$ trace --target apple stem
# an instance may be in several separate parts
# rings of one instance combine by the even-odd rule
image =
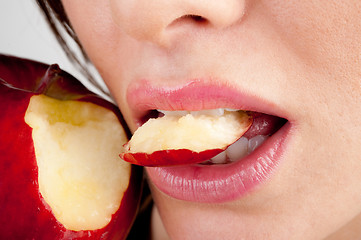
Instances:
[[[38,86],[35,90],[35,92],[39,94],[47,92],[48,89],[54,81],[58,80],[61,76],[58,74],[62,72],[61,71],[60,67],[56,64],[53,64],[49,66],[46,72],[42,78]]]

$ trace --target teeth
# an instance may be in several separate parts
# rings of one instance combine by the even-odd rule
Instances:
[[[170,116],[184,116],[188,114],[192,114],[194,116],[206,115],[211,116],[220,116],[224,115],[224,112],[227,111],[240,111],[236,109],[231,109],[225,108],[227,109],[221,108],[217,108],[219,109],[212,109],[196,111],[174,111],[158,110],[157,108],[157,111],[165,115]]]
[[[227,160],[227,156],[226,151],[224,151],[222,152],[211,159],[210,162],[214,164],[221,164],[226,162]]]
[[[258,135],[254,137],[249,140],[248,145],[248,153],[251,153],[252,152],[259,146],[267,139],[267,136],[262,135]]]
[[[248,139],[245,137],[241,137],[238,141],[233,144],[226,149],[227,155],[228,156],[230,161],[232,162],[237,160],[247,155],[248,147]]]
[[[199,111],[195,111],[189,112],[194,116],[204,115],[213,116],[222,116],[224,113],[224,109],[222,108],[218,108],[220,109],[203,110]]]
[[[244,157],[252,152],[264,142],[268,137],[268,136],[261,135],[257,135],[249,140],[245,137],[241,137],[238,141],[231,145],[224,151],[216,156],[207,161],[207,164],[225,164],[230,162],[234,162]]]
[[[160,110],[156,110],[159,112],[165,114],[163,115],[172,116],[184,116],[190,113],[189,111],[170,111]]]
[[[223,110],[231,112],[238,111],[240,110],[237,109],[226,108]]]

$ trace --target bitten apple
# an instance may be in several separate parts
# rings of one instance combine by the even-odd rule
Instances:
[[[184,111],[178,112],[165,112],[163,117],[149,119],[146,123],[136,130],[130,141],[125,145],[126,151],[120,155],[124,160],[138,165],[149,166],[166,166],[187,164],[200,163],[213,157],[225,150],[229,146],[236,141],[248,130],[252,123],[252,117],[244,111],[230,111],[222,109],[214,109],[185,113]]]
[[[119,111],[114,105],[97,96],[88,90],[76,79],[63,71],[56,65],[49,66],[35,62],[4,55],[0,55],[0,205],[1,209],[0,220],[0,239],[125,239],[134,220],[139,202],[142,175],[141,169],[119,159],[120,146],[127,142],[129,133]]]

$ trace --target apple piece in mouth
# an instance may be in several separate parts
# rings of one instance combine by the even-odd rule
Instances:
[[[222,115],[216,115],[200,114],[208,111],[204,110],[199,112],[194,112],[183,115],[171,114],[166,114],[162,117],[149,119],[146,123],[136,130],[130,141],[125,145],[126,151],[120,155],[124,160],[134,164],[145,166],[166,166],[201,163],[213,157],[223,151],[229,146],[235,142],[248,130],[252,123],[252,118],[246,111],[228,111],[222,109]]]
[[[119,159],[120,146],[128,142],[129,132],[117,107],[89,91],[77,80],[54,65],[50,66],[28,60],[8,56],[0,55],[0,107],[1,111],[0,122],[0,203],[2,207],[0,218],[0,239],[125,239],[136,216],[140,198],[142,173],[140,168]]]

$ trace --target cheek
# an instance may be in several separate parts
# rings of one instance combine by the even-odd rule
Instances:
[[[271,1],[262,1],[263,12],[273,20],[273,25],[287,48],[294,53],[297,62],[301,67],[300,78],[295,81],[289,81],[295,90],[292,97],[299,96],[297,105],[308,112],[300,113],[298,117],[303,119],[309,126],[317,125],[318,130],[324,129],[323,134],[324,138],[332,135],[338,138],[349,139],[344,141],[339,141],[339,146],[346,142],[356,143],[357,135],[361,130],[357,122],[361,115],[361,111],[358,105],[361,101],[361,46],[360,42],[361,36],[361,19],[360,15],[361,7],[361,2],[356,0],[344,1],[290,1],[275,0]],[[356,144],[351,144],[356,150]],[[345,151],[350,147],[344,146]]]
[[[279,33],[290,48],[300,56],[304,62],[312,66],[319,65],[320,69],[328,65],[331,70],[345,71],[345,69],[351,70],[355,70],[349,63],[354,62],[360,59],[361,46],[358,41],[361,37],[361,19],[360,15],[361,7],[360,1],[355,0],[345,1],[281,1],[264,1],[263,4],[266,14],[270,15],[278,27]]]
[[[63,3],[70,21],[86,53],[104,81],[125,117],[129,116],[128,109],[125,105],[126,100],[125,88],[128,83],[126,79],[130,79],[127,74],[132,73],[128,69],[135,69],[129,65],[130,61],[134,56],[137,49],[132,40],[124,34],[114,21],[109,1],[94,1],[90,4],[85,0],[79,0],[75,1],[69,0],[64,0]]]
[[[118,31],[113,23],[112,16],[107,1],[94,1],[94,4],[88,4],[83,0],[75,1],[63,0],[64,6],[70,21],[82,45],[85,49],[90,58],[100,59],[100,56],[107,53],[109,48],[114,48],[115,41],[117,37]],[[107,60],[104,57],[103,60]]]
[[[90,4],[83,0],[72,1],[70,0],[64,0],[63,4],[72,25],[82,45],[90,59],[101,73],[105,74],[110,72],[109,70],[117,72],[117,70],[121,65],[123,61],[122,60],[127,58],[127,55],[122,55],[121,46],[127,45],[124,39],[124,35],[119,28],[114,22],[109,1],[94,1]]]

